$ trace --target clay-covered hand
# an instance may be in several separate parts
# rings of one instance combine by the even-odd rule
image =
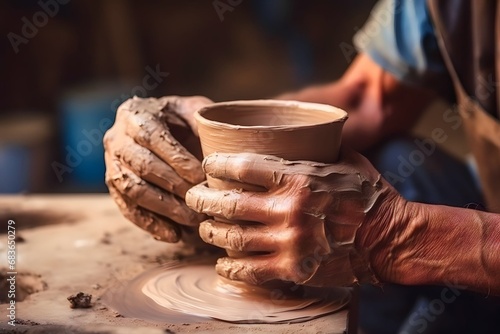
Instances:
[[[217,262],[216,269],[219,274],[225,277],[254,284],[259,284],[276,279],[314,286],[344,286],[359,282],[377,282],[377,275],[370,266],[370,252],[385,242],[384,237],[394,223],[394,208],[403,205],[403,199],[381,176],[366,158],[351,150],[342,150],[339,163],[326,164],[303,161],[286,161],[275,157],[248,153],[236,154],[212,154],[204,160],[203,167],[207,174],[215,178],[236,180],[245,184],[257,185],[266,188],[264,192],[253,192],[238,190],[215,190],[201,184],[189,190],[186,196],[187,205],[199,212],[212,216],[251,222],[239,224],[208,220],[200,224],[200,235],[205,242],[227,249],[252,254],[242,258],[222,258]],[[359,233],[361,225],[365,227],[363,234]]]
[[[193,115],[195,111],[212,102],[204,97],[188,97],[168,96],[160,98],[141,98],[135,97],[126,101],[118,108],[115,123],[104,136],[106,172],[106,182],[110,193],[124,215],[135,224],[152,234],[156,239],[168,242],[178,242],[182,236],[184,240],[197,233],[197,226],[206,217],[188,208],[183,200],[188,189],[205,178],[201,167],[199,141],[195,134]]]

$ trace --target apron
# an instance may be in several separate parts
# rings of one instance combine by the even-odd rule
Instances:
[[[467,141],[476,161],[483,194],[488,211],[500,213],[500,124],[498,120],[500,109],[500,0],[450,0],[446,1],[428,0],[428,6],[435,28],[436,34],[443,58],[454,85],[457,103]]]

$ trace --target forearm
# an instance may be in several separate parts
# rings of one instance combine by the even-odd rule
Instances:
[[[340,104],[348,104],[341,100],[339,96],[336,96],[335,91],[339,89],[342,90],[342,84],[338,81],[336,81],[331,83],[309,86],[300,90],[292,92],[287,92],[276,97],[276,99],[287,100],[294,100],[298,101],[320,103],[332,105],[337,106]]]
[[[312,86],[296,92],[282,94],[276,98],[328,104],[344,109],[349,113],[349,119],[346,123],[343,130],[343,141],[357,150],[363,150],[371,147],[384,138],[399,133],[404,133],[410,129],[428,104],[435,98],[435,94],[427,90],[406,85],[402,83],[371,60],[367,55],[361,54],[355,60],[340,80],[328,84]]]
[[[405,211],[409,218],[408,224],[401,228],[401,232],[392,233],[393,238],[390,243],[388,255],[392,262],[388,265],[393,269],[388,278],[395,283],[414,285],[418,284],[457,285],[471,290],[500,295],[500,215],[496,214],[461,208],[413,203],[407,203]]]

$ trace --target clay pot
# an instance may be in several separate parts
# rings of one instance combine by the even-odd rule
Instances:
[[[347,113],[341,109],[327,105],[293,101],[271,100],[246,100],[215,103],[201,109],[195,114],[204,157],[214,152],[231,153],[250,152],[277,156],[287,160],[307,160],[328,163],[337,161],[341,138],[342,126],[347,118]]]
[[[292,101],[272,100],[247,100],[216,103],[207,106],[198,111],[195,116],[198,126],[198,130],[204,157],[214,152],[227,153],[235,153],[248,152],[273,155],[289,160],[307,160],[328,163],[332,163],[337,160],[341,141],[341,131],[347,116],[347,112],[335,107],[321,104]],[[254,191],[266,190],[255,186],[244,185],[234,181],[215,179],[207,176],[208,187],[227,190],[238,188]],[[245,254],[228,252],[229,256],[238,257]]]

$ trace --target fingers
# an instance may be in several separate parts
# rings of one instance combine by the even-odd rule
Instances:
[[[280,217],[276,217],[279,213],[271,203],[277,203],[273,200],[265,200],[266,193],[247,192],[238,190],[220,190],[208,188],[204,182],[188,190],[186,194],[186,204],[195,211],[211,216],[221,217],[232,220],[241,220],[254,221],[264,223],[270,223],[279,219]]]
[[[183,179],[168,165],[160,159],[152,152],[136,143],[129,137],[125,137],[123,141],[126,141],[120,149],[115,151],[114,153],[120,160],[123,164],[141,178],[157,186],[162,189],[172,192],[178,196],[184,198],[186,192],[192,185]]]
[[[126,127],[126,133],[133,138],[136,143],[148,149],[156,154],[161,159],[171,166],[179,176],[193,184],[203,181],[205,177],[201,167],[201,163],[174,138],[166,125],[157,119],[155,120],[156,116],[148,112],[140,112],[136,113],[130,110],[129,117]],[[129,104],[128,107],[132,108],[134,104]]]
[[[255,225],[242,225],[231,223],[227,223],[210,220],[206,220],[205,222],[201,223],[199,229],[200,237],[207,243],[229,250],[244,252],[272,252],[276,246],[276,243],[273,232],[271,234],[269,228],[261,224]]]
[[[269,189],[275,185],[279,184],[283,175],[282,173],[285,161],[277,157],[248,153],[232,154],[214,153],[205,158],[203,162],[203,168],[208,175],[215,178],[226,178],[249,184],[261,186]]]
[[[281,279],[280,274],[280,270],[277,259],[274,255],[260,255],[258,256],[254,256],[237,259],[234,259],[226,257],[218,260],[216,266],[216,272],[220,275],[229,279],[241,281],[255,285],[259,285],[275,279]]]
[[[180,240],[181,234],[179,227],[169,219],[158,215],[132,204],[130,200],[120,194],[112,184],[108,185],[110,194],[124,216],[139,227],[153,235],[155,239],[171,243],[175,243]]]
[[[173,111],[181,116],[183,120],[187,122],[195,134],[197,132],[197,124],[193,116],[196,111],[214,102],[203,96],[193,96],[187,97],[171,96],[160,98],[161,99],[168,99],[168,100],[172,106]]]
[[[158,214],[165,216],[182,225],[192,226],[196,226],[205,219],[205,216],[197,213],[188,208],[185,203],[180,200],[173,195],[151,185],[143,180],[121,164],[117,159],[113,160],[109,154],[105,154],[107,170],[106,176],[108,184],[113,184],[117,191],[130,200],[138,206]]]

